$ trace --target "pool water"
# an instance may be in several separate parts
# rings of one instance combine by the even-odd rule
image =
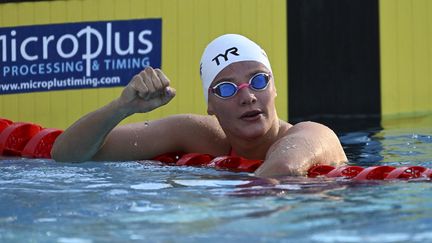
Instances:
[[[311,179],[299,177],[287,177],[276,180],[260,180],[247,173],[237,173],[206,168],[166,166],[150,161],[112,163],[90,162],[77,164],[57,163],[50,160],[32,160],[17,158],[4,158],[0,162],[0,242],[47,242],[76,243],[99,242],[408,242],[432,242],[432,181],[426,180],[385,182],[381,181],[355,182],[338,179]],[[384,129],[373,127],[338,133],[351,164],[366,166],[381,164],[397,166],[406,165],[419,165],[432,168],[432,126],[426,127],[404,128],[392,127]]]

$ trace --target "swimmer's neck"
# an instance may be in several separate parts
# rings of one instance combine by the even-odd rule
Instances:
[[[245,139],[227,135],[229,139],[231,145],[231,149],[235,152],[236,155],[249,159],[257,159],[264,160],[269,149],[273,144],[285,135],[287,131],[292,125],[286,122],[279,119],[276,119],[272,126],[269,130],[265,135],[258,138]]]

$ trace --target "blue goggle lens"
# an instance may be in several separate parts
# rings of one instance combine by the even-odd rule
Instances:
[[[215,90],[218,95],[222,97],[229,97],[234,95],[237,91],[237,87],[233,85],[228,83],[224,83],[224,84],[219,85]]]
[[[269,80],[269,75],[265,74],[259,74],[255,76],[250,80],[250,87],[255,90],[262,90],[266,88],[268,84]]]

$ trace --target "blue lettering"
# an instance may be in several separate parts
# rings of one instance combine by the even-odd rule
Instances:
[[[145,66],[150,66],[150,58],[148,57],[146,57],[142,59],[142,68],[147,67]]]
[[[19,74],[23,76],[27,75],[29,73],[29,69],[27,65],[23,65],[21,66],[20,66],[19,70]]]
[[[32,75],[36,75],[38,72],[36,70],[37,65],[36,64],[32,64],[30,67],[30,72]]]
[[[66,67],[64,71],[62,72],[73,72],[74,68],[73,62],[66,62]]]
[[[132,68],[142,68],[141,66],[140,59],[138,58],[133,58],[132,63]]]
[[[6,76],[10,71],[10,67],[8,66],[4,66],[3,69],[3,77],[7,77]]]
[[[77,75],[82,77],[81,82],[91,82],[94,87],[115,86],[122,86],[129,80],[131,73],[138,72],[151,63],[155,67],[160,67],[161,51],[161,19],[142,19],[136,20],[105,21],[27,26],[9,27],[0,27],[0,86],[15,82],[20,88],[24,83],[31,87],[12,90],[0,90],[0,95],[10,93],[19,93],[39,91],[44,89],[53,90],[69,89],[67,82],[79,82],[70,78]],[[115,83],[95,82],[105,75],[107,77],[115,77],[119,80]],[[95,64],[99,64],[97,69]],[[44,84],[40,82],[46,80]]]
[[[60,63],[56,62],[58,63],[54,63],[54,73],[60,73]]]
[[[78,61],[75,66],[76,70],[76,71],[81,72],[83,71],[83,62],[82,61]]]
[[[51,74],[52,72],[52,66],[51,68],[52,64],[53,63],[47,63],[46,68],[47,69],[46,74]]]
[[[12,76],[18,76],[18,66],[12,66]]]
[[[116,62],[117,60],[116,65],[116,69],[126,69],[127,67],[126,63],[126,59],[117,59]]]
[[[133,58],[113,59],[103,59],[105,70],[111,70],[132,69],[141,69],[145,67],[150,65],[150,61],[149,57],[146,57],[142,58]]]

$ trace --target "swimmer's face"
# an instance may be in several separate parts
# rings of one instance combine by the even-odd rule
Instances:
[[[243,88],[238,91],[236,95],[227,99],[222,99],[213,94],[209,94],[208,103],[208,114],[216,116],[222,128],[228,136],[240,137],[246,139],[253,139],[265,135],[278,120],[275,107],[275,103],[276,92],[272,76],[270,82],[266,89],[261,91],[255,91],[249,88]],[[211,87],[222,81],[229,81],[239,85],[244,83],[248,83],[251,78],[258,73],[265,73],[270,74],[270,71],[261,63],[253,61],[243,61],[231,64],[222,70],[216,77],[210,86]]]

